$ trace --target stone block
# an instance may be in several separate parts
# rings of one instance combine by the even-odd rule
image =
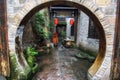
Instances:
[[[103,7],[99,7],[100,11],[104,14],[105,12],[105,8]]]
[[[20,24],[21,20],[20,16],[16,15],[15,14],[14,21],[13,26],[14,24],[17,28],[19,24]]]
[[[20,11],[17,15],[16,13],[16,17],[20,19],[18,20],[22,20],[25,15],[24,13],[20,13],[23,11]]]
[[[114,42],[114,38],[113,33],[111,33],[112,37],[107,38],[106,41],[107,39],[109,43],[110,42],[109,44],[113,44]]]
[[[23,12],[27,13],[33,8],[30,4],[25,4],[27,5],[24,5],[23,9],[22,7]]]
[[[7,13],[11,14],[14,13],[14,8],[10,6],[8,7],[7,8]]]
[[[10,51],[11,49],[14,50],[15,50],[15,44],[9,44]]]
[[[107,46],[107,52],[109,48],[110,51],[111,50],[113,50],[113,46],[111,45],[112,46]]]
[[[87,8],[91,10],[91,7],[89,7],[93,4],[91,3],[93,2],[88,1],[84,2],[84,4]]]
[[[100,78],[104,75],[105,71],[105,69],[100,69],[100,70],[97,74],[98,77]]]
[[[105,80],[105,79],[101,79],[101,78],[105,77],[104,75],[105,75],[106,72],[107,72],[108,69],[109,69],[110,65],[109,65],[109,61],[108,60],[107,61],[104,60],[104,61],[101,66],[95,75],[92,80]],[[108,76],[110,73],[108,73]],[[103,64],[105,65],[103,66]],[[97,77],[97,79],[95,77]],[[105,62],[105,63],[104,63]],[[106,63],[107,63],[107,64]]]
[[[90,1],[86,1],[88,0],[84,1],[83,5],[85,5],[90,11],[94,13],[97,8],[97,7],[94,2]]]
[[[42,3],[42,1],[40,0],[36,0],[37,5],[38,4]]]
[[[19,0],[20,5],[21,4],[25,3],[26,0]]]
[[[15,38],[16,33],[10,33],[9,31],[8,36],[10,38]],[[14,32],[15,32],[15,31],[14,30]]]
[[[111,0],[112,5],[113,4],[116,4],[117,2],[117,0]]]
[[[107,6],[110,2],[110,0],[96,0],[96,4],[99,6]]]
[[[104,29],[106,29],[110,27],[110,23],[108,19],[106,18],[105,20],[101,21],[101,25],[102,24]],[[102,19],[101,18],[101,20],[102,20]]]
[[[116,9],[114,8],[117,8],[113,6],[111,7],[106,7],[105,10],[105,15],[107,15],[114,16],[116,13]]]
[[[98,18],[99,19],[105,18],[104,17],[103,13],[99,10],[98,10],[94,12],[96,13],[95,14]]]
[[[97,8],[97,4],[96,6],[93,2],[89,1],[89,3],[88,1],[86,5],[88,9],[94,13],[95,12],[100,9]]]
[[[101,80],[100,77],[99,78],[96,74],[94,77],[89,80]]]
[[[10,17],[7,18],[8,22],[9,23],[14,23],[14,18]],[[9,25],[8,24],[8,26],[9,26]]]
[[[112,60],[112,56],[113,50],[112,49],[110,50],[106,50],[107,54],[106,52],[106,57],[110,57]],[[111,61],[110,60],[110,62],[111,62]]]
[[[109,24],[104,24],[103,22],[102,25],[103,25],[104,32],[107,28],[110,28],[110,25]],[[105,33],[107,33],[105,32]],[[107,34],[106,35],[107,35]]]
[[[116,19],[116,17],[114,16],[109,16],[108,18],[111,25],[115,25]]]
[[[14,13],[15,13],[20,10],[20,7],[14,7]]]
[[[14,33],[15,35],[17,28],[16,26],[12,27],[14,26],[10,26],[8,29],[8,33]]]
[[[109,68],[110,66],[109,67],[111,60],[110,62],[111,58],[109,55],[107,58],[106,56],[102,64],[103,69]]]

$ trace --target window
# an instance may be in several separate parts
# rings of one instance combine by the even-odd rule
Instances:
[[[94,22],[90,19],[89,20],[89,27],[88,34],[88,38],[98,39],[99,37],[98,32],[95,25],[94,26]]]

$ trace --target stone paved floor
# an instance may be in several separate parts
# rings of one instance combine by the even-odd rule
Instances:
[[[90,67],[92,63],[91,64],[88,60],[78,59],[76,58],[75,55],[76,54],[80,51],[76,49],[67,49],[65,48],[60,46],[60,47],[54,49],[52,54],[48,54],[39,58],[39,64],[41,67],[38,73],[34,76],[35,80],[87,80],[87,71],[89,67]]]

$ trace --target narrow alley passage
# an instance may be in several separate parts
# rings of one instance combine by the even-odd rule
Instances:
[[[40,69],[34,77],[34,80],[87,80],[87,72],[92,63],[91,63],[87,60],[83,59],[79,59],[75,57],[75,54],[79,53],[81,51],[77,49],[66,48],[65,49],[62,45],[58,47],[53,49],[53,50],[52,54],[48,54],[44,55],[43,56],[38,58],[39,59],[38,61],[40,62],[38,62],[41,68]]]

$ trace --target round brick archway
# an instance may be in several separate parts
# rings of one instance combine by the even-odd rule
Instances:
[[[91,67],[88,72],[88,78],[94,80],[108,80],[109,78],[111,62],[112,50],[112,46],[113,42],[109,39],[113,36],[108,35],[111,34],[112,34],[112,33],[108,31],[109,27],[109,25],[107,21],[108,21],[93,2],[88,0],[33,0],[25,4],[23,8],[19,11],[18,12],[14,17],[13,22],[11,22],[10,28],[14,28],[14,32],[12,32],[9,30],[8,29],[8,33],[13,34],[14,34],[13,38],[8,38],[9,42],[9,44],[10,54],[14,54],[15,52],[15,37],[17,29],[18,28],[20,24],[25,23],[29,20],[32,15],[33,15],[38,11],[43,8],[47,7],[51,5],[63,4],[67,5],[74,6],[86,13],[94,22],[97,27],[98,31],[99,31],[100,39],[100,43],[98,55],[94,63]],[[108,48],[111,47],[111,50]],[[8,35],[9,37],[12,35]],[[13,42],[10,41],[12,40]],[[18,56],[17,58],[19,58]]]

